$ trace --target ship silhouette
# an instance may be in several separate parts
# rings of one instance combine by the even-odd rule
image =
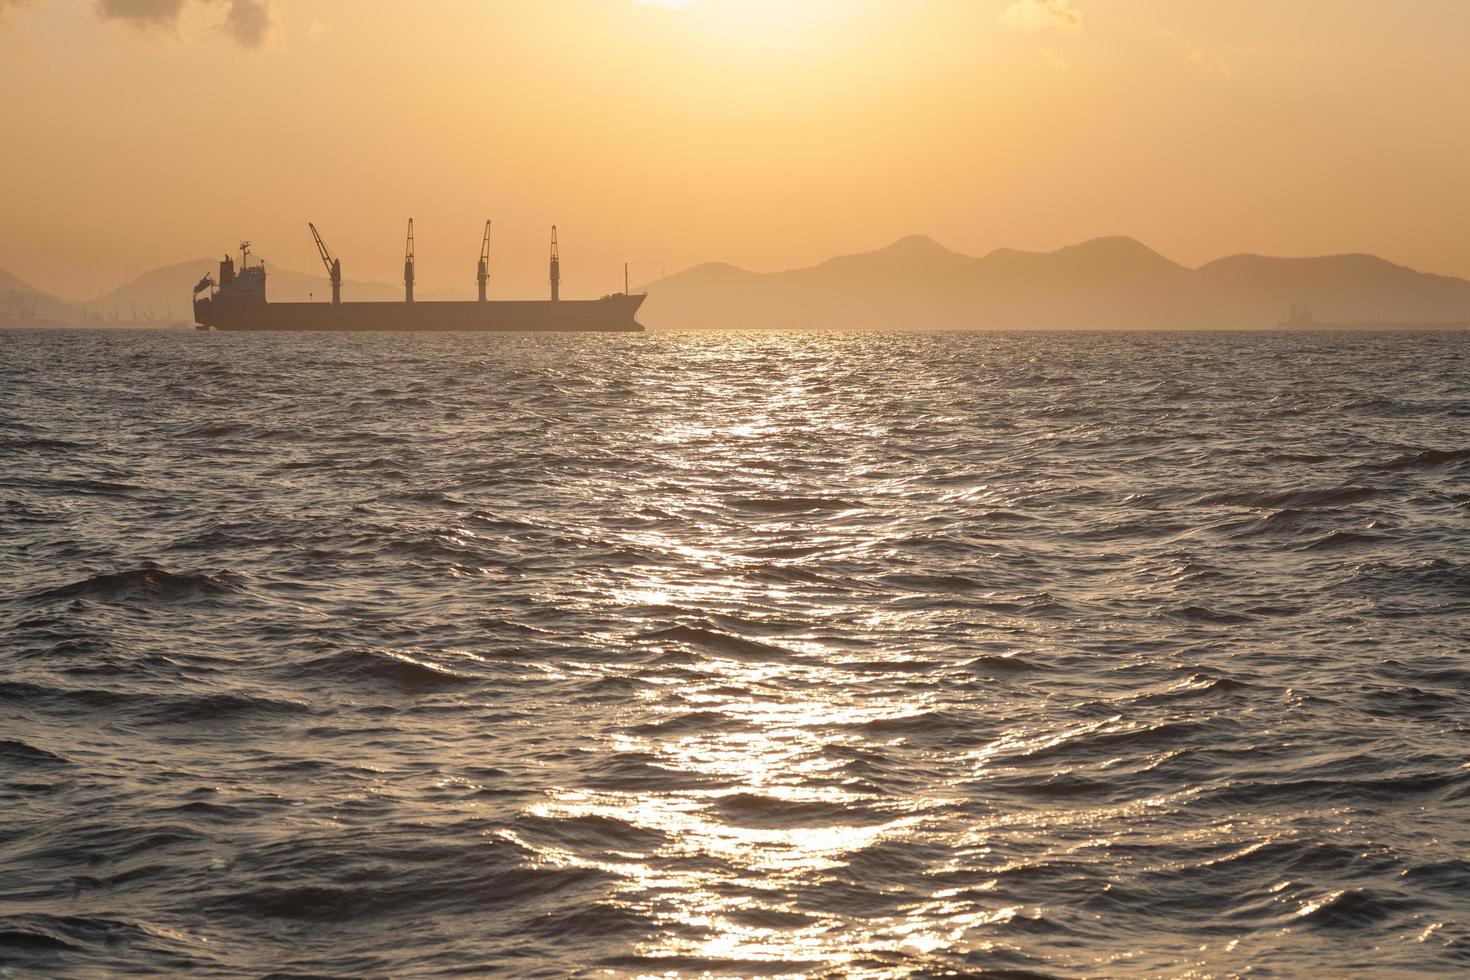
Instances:
[[[593,300],[562,300],[559,248],[555,226],[552,230],[549,269],[549,300],[488,300],[490,221],[486,222],[477,271],[478,300],[470,301],[414,301],[415,259],[413,221],[409,220],[405,253],[403,302],[347,302],[342,299],[342,263],[328,248],[313,223],[309,226],[331,285],[331,302],[271,303],[267,297],[267,275],[264,263],[251,261],[251,242],[241,242],[239,266],[229,254],[219,263],[217,279],[207,275],[194,286],[193,313],[198,329],[245,331],[569,331],[636,332],[644,330],[634,319],[647,295],[628,292],[626,271],[624,291]]]

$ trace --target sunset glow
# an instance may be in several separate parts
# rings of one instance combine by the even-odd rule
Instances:
[[[0,4],[0,82],[28,96],[9,103],[0,179],[20,191],[3,197],[0,267],[77,297],[115,286],[125,272],[211,255],[244,236],[280,264],[311,272],[316,262],[305,221],[323,227],[353,276],[396,282],[403,220],[418,219],[422,287],[468,289],[480,224],[496,219],[494,289],[507,296],[540,291],[546,227],[563,226],[568,294],[597,295],[620,282],[624,260],[641,282],[711,259],[762,271],[786,268],[924,233],[968,255],[1002,246],[1047,249],[1105,234],[1130,234],[1182,262],[1197,263],[1240,250],[1293,255],[1368,250],[1431,272],[1470,273],[1470,241],[1450,215],[1470,209],[1458,161],[1470,153],[1470,87],[1446,83],[1453,46],[1470,31],[1470,7],[1447,0],[1393,6],[1362,0],[1261,5],[944,0],[900,4],[875,0],[586,0],[435,3],[433,17],[407,17],[397,5],[278,0],[252,34],[226,18],[234,6],[190,0],[178,20],[102,17],[84,0]],[[66,64],[66,85],[34,85],[58,64]],[[215,139],[222,125],[243,138]]]
[[[1470,0],[0,0],[0,976],[808,978],[1015,977],[1398,977],[1465,974],[1470,962],[1470,538]]]

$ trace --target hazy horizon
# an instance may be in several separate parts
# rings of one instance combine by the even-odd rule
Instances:
[[[305,222],[315,220],[352,280],[398,281],[406,217],[416,218],[421,289],[468,288],[483,219],[494,218],[492,288],[500,295],[538,295],[544,288],[548,226],[560,225],[567,295],[593,296],[619,286],[624,260],[641,283],[711,260],[768,272],[867,250],[918,232],[970,256],[1005,247],[1040,251],[1123,233],[1190,267],[1240,252],[1289,256],[1368,252],[1426,272],[1470,277],[1470,241],[1458,227],[1470,194],[1455,166],[1470,146],[1460,121],[1470,107],[1453,48],[1470,27],[1470,7],[1442,0],[1392,8],[1372,3],[1237,4],[997,0],[931,3],[578,0],[562,4],[445,2],[429,18],[323,0],[9,0],[0,4],[0,78],[15,93],[0,180],[19,191],[1,201],[0,269],[69,298],[92,296],[141,271],[231,249],[244,237],[281,265],[309,273],[319,268]],[[38,84],[63,64],[67,84]]]
[[[659,270],[656,274],[632,279],[634,289],[652,286],[664,280],[672,280],[716,266],[758,276],[767,276],[813,271],[833,261],[887,253],[913,242],[926,242],[962,259],[985,259],[1002,252],[1046,256],[1104,242],[1130,242],[1180,267],[1194,272],[1221,260],[1248,257],[1288,260],[1344,258],[1363,255],[1422,274],[1438,276],[1443,274],[1414,267],[1391,256],[1369,251],[1327,253],[1308,255],[1281,255],[1252,250],[1209,257],[1197,263],[1184,262],[1153,247],[1150,243],[1124,233],[1094,236],[1087,239],[1064,242],[1052,248],[1020,249],[1002,243],[982,253],[968,253],[921,231],[839,253],[800,258],[791,266],[760,268],[739,265],[719,257],[705,258],[677,268]],[[103,296],[136,285],[157,274],[201,262],[215,263],[226,254],[239,263],[239,241],[212,254],[183,257],[150,268],[127,267],[125,278],[103,289]],[[318,260],[297,267],[278,261],[276,253],[251,241],[251,261],[261,261],[278,273],[320,280],[325,289],[325,276]],[[433,285],[423,292],[424,298],[471,298],[475,289],[469,275]],[[387,270],[382,279],[345,275],[346,290],[364,287],[390,288],[397,299],[402,285],[393,278],[395,270]],[[98,297],[60,293],[47,283],[21,279],[34,288],[76,305],[86,305]],[[544,292],[544,283],[528,287],[534,293]],[[1470,282],[1470,275],[1449,277]],[[622,287],[621,279],[606,288]],[[0,266],[0,271],[15,274],[13,270]]]
[[[1463,328],[1470,320],[1470,280],[1423,273],[1367,253],[1294,258],[1245,253],[1220,257],[1197,267],[1186,266],[1128,236],[1106,236],[1044,252],[999,248],[980,256],[967,255],[919,233],[872,250],[811,260],[796,268],[763,272],[712,260],[649,282],[631,281],[634,292],[648,294],[639,322],[651,329],[1003,330],[1008,329],[1264,329],[1304,311],[1299,326],[1414,328]],[[216,275],[217,257],[203,256],[151,270],[93,300],[45,302],[37,314],[64,322],[88,316],[172,322],[199,277]],[[257,249],[252,259],[269,267],[269,295],[276,304],[328,300],[331,288],[322,274],[289,268]],[[402,284],[346,278],[341,293],[349,302],[396,303],[402,299]],[[461,285],[418,290],[419,300],[468,300],[474,293]],[[0,271],[0,291],[28,286]],[[491,289],[491,299],[512,298]]]

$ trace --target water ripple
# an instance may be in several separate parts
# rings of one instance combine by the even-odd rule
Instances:
[[[1020,976],[1397,975],[1470,972],[1470,660],[1470,566],[1466,562],[1467,334],[649,334],[635,337],[238,335],[81,331],[0,335],[0,803],[0,973],[30,974]]]

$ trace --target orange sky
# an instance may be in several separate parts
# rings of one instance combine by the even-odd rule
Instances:
[[[1295,255],[1364,249],[1430,271],[1470,276],[1470,3],[1456,0],[425,0],[0,0],[1,266],[41,287],[84,298],[146,268],[223,251],[247,236],[267,258],[308,272],[319,268],[305,222],[316,221],[352,279],[399,280],[404,219],[415,217],[420,288],[472,287],[482,221],[495,218],[493,294],[541,295],[548,225],[560,225],[566,296],[598,295],[618,287],[625,258],[641,282],[707,259],[772,270],[874,247],[918,231],[972,255],[1002,245],[1045,249],[1104,234],[1129,234],[1188,264],[1243,250]]]

